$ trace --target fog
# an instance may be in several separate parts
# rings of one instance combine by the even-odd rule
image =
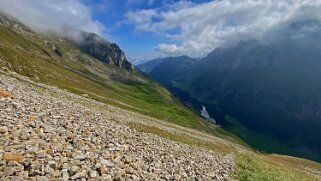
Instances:
[[[17,19],[22,22],[33,30],[37,32],[46,33],[54,33],[64,37],[68,37],[74,39],[78,39],[79,31],[92,32],[98,34],[102,34],[105,28],[102,24],[97,21],[93,20],[91,11],[89,7],[85,5],[80,1],[76,0],[67,0],[69,1],[61,0],[1,0],[0,11],[5,14],[13,17]]]

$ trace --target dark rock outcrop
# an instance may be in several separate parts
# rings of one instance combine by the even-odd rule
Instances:
[[[134,67],[126,58],[125,53],[121,50],[117,44],[108,42],[101,37],[93,33],[83,33],[83,40],[80,44],[80,47],[82,51],[90,55],[103,62],[104,62],[118,66],[118,67],[127,69],[129,71],[134,71]]]
[[[45,41],[46,46],[53,50],[58,56],[62,57],[63,56],[63,52],[60,50],[62,49],[60,49],[53,44],[49,41]]]

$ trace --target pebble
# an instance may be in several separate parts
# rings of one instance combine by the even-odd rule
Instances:
[[[85,176],[83,172],[78,172],[80,173],[77,173],[73,176],[70,178],[73,180],[78,179],[86,177]]]
[[[22,162],[24,158],[23,159],[23,155],[15,153],[4,153],[3,156],[2,160],[3,158],[3,160],[8,162],[12,161],[17,162]]]
[[[16,102],[12,102],[12,106],[16,109],[20,108],[20,104]]]
[[[3,174],[6,176],[12,176],[14,173],[14,169],[10,167],[7,167],[3,169]]]
[[[10,97],[11,95],[12,94],[8,91],[2,90],[0,90],[0,97]]]
[[[101,163],[102,164],[106,166],[107,167],[112,167],[115,165],[110,161],[106,160],[102,160]]]
[[[85,155],[77,155],[73,158],[76,160],[84,160],[89,156]]]
[[[98,175],[97,171],[91,170],[90,173],[90,178],[97,178],[98,176]]]
[[[5,126],[1,126],[0,129],[0,134],[7,134],[8,132],[8,128]]]

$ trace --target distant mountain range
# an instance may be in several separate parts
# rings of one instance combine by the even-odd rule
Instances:
[[[202,109],[201,105],[205,105],[208,112],[220,125],[238,135],[249,144],[262,151],[282,153],[299,156],[321,161],[321,40],[321,23],[313,20],[305,20],[291,23],[281,38],[266,41],[258,40],[251,40],[241,41],[234,46],[217,48],[202,59],[198,60],[184,56],[152,60],[138,67],[169,89],[188,105],[198,111]]]
[[[139,65],[139,69],[146,73],[148,73],[155,67],[161,63],[166,59],[162,58],[158,58],[153,60],[152,60],[145,63]]]

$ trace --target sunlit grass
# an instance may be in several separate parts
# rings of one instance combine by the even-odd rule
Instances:
[[[234,175],[235,178],[241,181],[299,181],[320,181],[321,178],[314,175],[310,174],[303,170],[293,165],[287,164],[280,162],[276,162],[268,156],[252,153],[244,153],[236,155],[236,162],[237,166]]]

